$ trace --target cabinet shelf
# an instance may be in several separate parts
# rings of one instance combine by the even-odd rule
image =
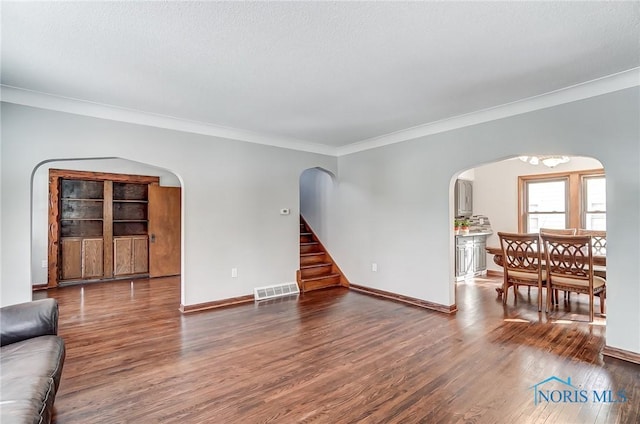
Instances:
[[[68,197],[64,197],[60,199],[64,201],[71,201],[90,202],[103,202],[103,199],[93,198],[76,198]]]
[[[117,199],[113,199],[113,203],[141,203],[145,204],[149,202],[146,200],[135,200]]]
[[[113,220],[114,223],[119,223],[136,222],[148,222],[148,220],[136,220],[130,219],[132,220]]]
[[[102,221],[100,222],[105,221],[101,218],[61,218],[60,221]]]

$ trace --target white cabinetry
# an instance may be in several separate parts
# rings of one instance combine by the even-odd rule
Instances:
[[[486,235],[471,235],[467,236],[456,236],[456,257],[455,272],[456,280],[482,275],[486,274]]]
[[[458,217],[464,216],[467,217],[473,215],[473,185],[472,181],[457,179],[455,185],[455,191],[454,195],[455,199],[455,216]]]

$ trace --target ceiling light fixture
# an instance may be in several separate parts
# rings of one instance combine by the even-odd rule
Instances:
[[[569,162],[570,158],[567,156],[520,156],[519,159],[524,162],[528,163],[532,165],[537,165],[541,163],[550,168],[554,168],[556,166],[560,164]]]

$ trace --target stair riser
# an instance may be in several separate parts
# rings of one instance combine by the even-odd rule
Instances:
[[[300,243],[305,243],[314,241],[312,237],[313,236],[307,235],[300,235]]]
[[[323,253],[322,255],[304,256],[300,257],[300,265],[302,266],[316,264],[325,262],[325,256]]]
[[[311,268],[307,269],[301,269],[301,278],[308,278],[329,274],[332,272],[332,267],[330,263],[329,265],[318,267]]]
[[[327,279],[317,280],[309,282],[302,282],[304,292],[320,289],[328,287],[332,287],[336,286],[340,284],[340,276],[328,278]]]
[[[314,245],[301,245],[300,248],[300,254],[305,253],[320,252],[321,250],[319,243]]]

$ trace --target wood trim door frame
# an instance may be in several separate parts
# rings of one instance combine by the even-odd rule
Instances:
[[[105,191],[103,207],[103,232],[104,246],[103,250],[104,260],[103,264],[105,273],[104,278],[113,277],[112,220],[107,218],[112,217],[112,182],[122,182],[155,185],[159,185],[159,177],[127,174],[70,170],[51,168],[49,172],[48,222],[48,255],[47,288],[53,288],[58,286],[60,271],[60,183],[61,179],[78,179],[105,182]]]

